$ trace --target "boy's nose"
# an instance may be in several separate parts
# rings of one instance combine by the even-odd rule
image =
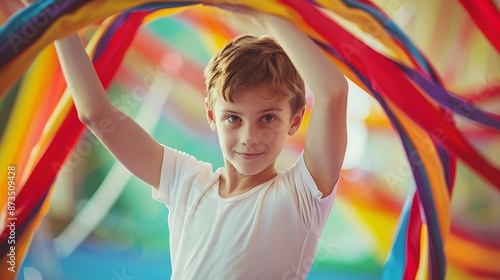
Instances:
[[[244,145],[249,146],[255,145],[259,143],[259,131],[257,127],[250,125],[248,125],[242,129],[242,136],[241,140]]]

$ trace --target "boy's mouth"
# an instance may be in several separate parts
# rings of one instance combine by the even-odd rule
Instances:
[[[248,160],[256,158],[263,154],[264,153],[241,153],[237,152],[237,154],[243,158]]]

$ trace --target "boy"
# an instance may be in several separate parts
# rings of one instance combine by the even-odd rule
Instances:
[[[281,46],[268,37],[241,36],[229,43],[213,57],[205,71],[207,89],[206,108],[207,118],[211,128],[217,132],[226,165],[214,173],[210,164],[201,162],[190,156],[159,144],[131,119],[111,105],[77,36],[73,36],[57,41],[56,45],[61,64],[81,120],[128,170],[153,187],[153,197],[168,206],[172,268],[172,279],[304,279],[311,268],[319,238],[332,206],[347,142],[346,124],[347,83],[341,72],[311,40],[287,20],[264,13],[258,13],[253,16],[264,25]],[[309,125],[304,149],[297,162],[289,170],[277,172],[275,162],[283,147],[286,137],[295,133],[301,124],[305,108],[304,83],[303,78],[314,94],[315,102]],[[113,122],[115,129],[109,133],[97,133],[102,121]]]

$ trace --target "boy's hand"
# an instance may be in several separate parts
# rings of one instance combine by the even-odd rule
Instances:
[[[23,9],[25,5],[18,0],[10,0],[6,1],[2,0],[1,2],[0,0],[0,25],[4,24],[12,15]]]
[[[232,12],[244,14],[248,14],[249,11],[254,9],[241,5],[234,4],[228,3],[219,3],[215,1],[211,1],[209,2],[203,2],[202,4],[206,6],[210,6],[220,8],[220,9]],[[232,1],[235,2],[240,2],[238,1]]]
[[[287,20],[278,16],[257,10],[253,8],[247,6],[231,4],[221,3],[211,3],[203,3],[203,5],[215,7],[233,13],[249,17],[256,26],[265,29],[267,29],[269,23],[276,20],[278,21],[282,20],[285,21]]]

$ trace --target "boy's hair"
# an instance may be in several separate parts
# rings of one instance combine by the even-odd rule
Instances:
[[[209,106],[211,110],[218,95],[226,101],[233,102],[233,94],[245,88],[265,85],[270,86],[272,90],[276,93],[278,98],[283,98],[288,99],[291,109],[293,115],[306,106],[305,93],[305,88],[303,80],[286,54],[279,44],[272,38],[265,36],[259,38],[248,35],[244,35],[236,38],[224,46],[211,60],[205,69],[204,73]]]

